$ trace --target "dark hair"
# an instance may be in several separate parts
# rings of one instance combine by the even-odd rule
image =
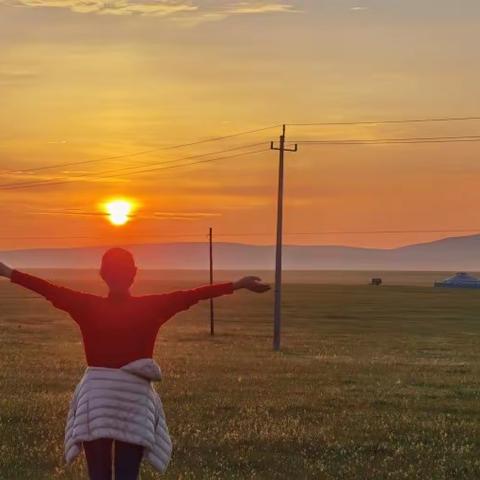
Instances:
[[[134,258],[131,252],[125,249],[121,248],[111,248],[105,252],[102,258],[101,268],[102,272],[121,273],[126,271],[130,271],[136,268]]]

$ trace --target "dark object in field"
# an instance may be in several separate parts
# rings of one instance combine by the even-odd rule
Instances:
[[[383,282],[381,278],[372,278],[370,284],[371,285],[375,286],[379,286],[382,285]]]
[[[473,276],[467,273],[463,272],[459,272],[459,273],[442,281],[438,281],[434,283],[434,287],[451,288],[470,288],[475,289],[480,288],[480,280]]]

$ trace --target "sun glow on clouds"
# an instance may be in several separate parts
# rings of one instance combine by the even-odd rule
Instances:
[[[171,17],[178,19],[197,21],[203,20],[207,21],[216,20],[221,20],[231,15],[240,14],[285,13],[299,12],[289,2],[281,1],[274,1],[254,0],[235,2],[229,2],[221,0],[212,1],[207,4],[191,0],[54,0],[0,0],[0,4],[15,7],[56,8],[67,9],[76,13],[110,15],[127,15],[161,17]]]
[[[118,15],[128,15],[163,16],[181,12],[195,11],[199,8],[187,1],[178,1],[162,0],[158,1],[144,0],[140,1],[124,0],[19,0],[1,0],[0,4],[6,4],[10,6],[39,7],[61,8],[70,10],[76,13],[92,13]]]

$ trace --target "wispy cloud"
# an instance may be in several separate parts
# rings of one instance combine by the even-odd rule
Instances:
[[[67,209],[63,210],[51,209],[46,210],[34,210],[30,212],[36,215],[51,215],[58,216],[56,215],[67,216],[73,215],[84,216],[106,216],[107,214],[105,213],[89,211],[83,211],[79,209]]]
[[[189,221],[201,219],[205,218],[218,217],[222,215],[220,213],[210,212],[168,212],[162,211],[164,212],[154,212],[152,217],[157,218],[168,220],[178,220]]]
[[[20,85],[30,83],[37,77],[38,73],[30,70],[12,68],[3,66],[5,67],[0,66],[0,86]]]
[[[139,213],[132,215],[132,216],[138,219],[176,220],[185,221],[201,220],[205,218],[218,217],[222,215],[220,213],[212,212],[193,212],[164,211],[160,212],[155,212],[151,213],[147,212]],[[36,214],[41,215],[66,216],[106,216],[106,213],[79,209],[75,208],[69,209],[53,209],[39,210],[31,211]]]
[[[263,2],[259,1],[255,2],[239,2],[227,9],[227,13],[234,14],[249,14],[272,13],[297,13],[301,11],[297,9],[292,5],[286,3],[274,2]]]
[[[47,8],[65,9],[76,13],[125,16],[126,15],[134,16],[167,17],[193,24],[205,21],[218,21],[233,15],[250,14],[281,13],[293,13],[299,11],[291,3],[284,1],[267,1],[257,0],[234,2],[223,0],[217,0],[210,2],[203,2],[191,0],[0,0],[0,4],[16,7]]]
[[[181,12],[195,11],[199,8],[191,3],[193,2],[178,0],[180,1],[164,0],[145,0],[141,1],[129,0],[0,0],[0,4],[19,7],[56,8],[67,9],[77,13],[91,13],[117,15],[134,15],[157,16],[166,16]]]
[[[128,182],[128,179],[124,179],[119,177],[105,177],[97,176],[89,172],[83,174],[74,174],[67,172],[63,172],[56,174],[42,174],[18,171],[6,170],[0,171],[1,177],[0,190],[3,186],[7,192],[11,188],[18,188],[23,187],[27,188],[46,185],[52,184],[80,182],[89,183],[121,183]]]

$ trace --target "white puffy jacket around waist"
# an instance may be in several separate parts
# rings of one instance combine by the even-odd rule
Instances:
[[[96,367],[88,367],[72,398],[65,431],[65,456],[67,463],[71,463],[82,451],[82,442],[103,438],[109,438],[145,447],[144,456],[159,472],[165,472],[171,458],[172,446],[160,397],[150,382],[161,380],[160,368],[153,359],[140,359],[126,365],[119,369]]]

